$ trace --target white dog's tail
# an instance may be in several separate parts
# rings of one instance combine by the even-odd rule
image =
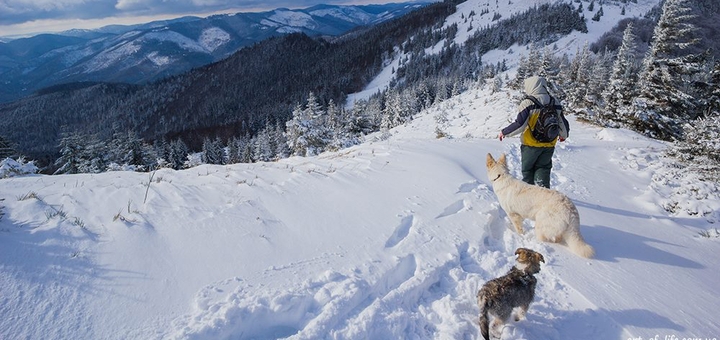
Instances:
[[[582,257],[588,258],[592,258],[595,254],[594,248],[585,242],[583,238],[578,232],[567,237],[566,241],[571,251],[578,255]]]

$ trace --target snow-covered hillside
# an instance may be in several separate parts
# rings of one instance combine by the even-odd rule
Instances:
[[[486,153],[508,153],[512,173],[518,176],[519,150],[517,139],[495,140],[494,135],[512,115],[513,105],[507,94],[475,89],[433,108],[383,141],[370,141],[343,151],[310,158],[292,158],[273,163],[203,166],[182,171],[160,170],[153,174],[115,172],[93,175],[33,176],[0,180],[0,197],[5,215],[0,222],[0,312],[0,338],[166,339],[271,339],[289,337],[296,339],[471,339],[478,338],[476,293],[482,283],[509,270],[515,248],[523,246],[542,252],[547,260],[538,278],[537,296],[526,321],[509,324],[504,331],[505,339],[622,339],[660,335],[717,337],[720,327],[711,318],[720,301],[720,267],[713,255],[720,251],[720,238],[699,236],[713,226],[706,218],[668,215],[659,205],[664,198],[652,189],[652,172],[662,171],[658,161],[664,145],[624,130],[602,129],[571,120],[571,137],[556,150],[552,186],[571,197],[579,209],[584,237],[598,250],[596,259],[578,259],[562,246],[536,242],[532,229],[525,237],[514,234],[494,195],[483,164]],[[454,138],[435,139],[435,115],[445,111],[451,119],[445,130]],[[717,208],[720,201],[704,202]]]
[[[97,174],[14,177],[0,180],[0,339],[479,339],[477,292],[483,283],[510,270],[516,247],[528,247],[543,254],[546,261],[538,275],[537,295],[525,321],[507,323],[502,339],[711,339],[720,337],[720,326],[714,318],[720,301],[720,264],[714,259],[720,250],[720,235],[717,231],[720,203],[716,193],[709,193],[703,201],[679,195],[671,188],[700,186],[688,177],[675,178],[662,155],[666,145],[626,130],[598,128],[570,117],[570,138],[556,148],[551,186],[569,196],[579,209],[582,235],[598,252],[594,259],[579,258],[562,246],[535,241],[532,223],[526,220],[527,235],[517,235],[497,201],[485,169],[485,155],[507,153],[512,174],[519,177],[519,139],[496,140],[497,132],[514,118],[517,92],[475,88],[430,108],[405,125],[392,129],[387,140],[369,136],[365,143],[343,150],[306,158],[294,157],[276,162],[219,166],[205,165],[181,171],[163,169],[152,173],[112,172]],[[662,207],[669,201],[711,212],[708,216],[669,214]],[[566,40],[568,52],[586,41],[585,35]],[[393,72],[386,72],[372,85],[381,88]],[[511,56],[495,50],[487,59]],[[436,139],[438,126],[451,137]],[[650,1],[639,0],[637,6],[648,6]],[[482,2],[469,0],[461,8]]]

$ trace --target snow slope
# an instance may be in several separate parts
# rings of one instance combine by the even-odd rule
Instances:
[[[537,295],[525,321],[508,323],[502,339],[624,339],[720,338],[720,327],[715,316],[720,300],[720,265],[715,259],[720,247],[717,226],[720,198],[711,189],[703,200],[677,194],[680,188],[706,188],[688,176],[678,176],[661,155],[665,145],[625,130],[603,129],[571,119],[571,137],[556,149],[551,185],[570,197],[580,210],[582,234],[598,253],[591,261],[573,256],[564,246],[536,242],[531,221],[525,236],[515,234],[494,195],[483,164],[486,153],[507,153],[512,173],[519,177],[519,142],[515,137],[499,142],[494,136],[514,115],[516,93],[473,89],[421,113],[414,121],[393,130],[389,140],[370,138],[362,145],[310,158],[292,158],[270,163],[204,166],[181,171],[162,169],[153,174],[118,172],[91,175],[31,176],[0,179],[0,339],[478,339],[476,292],[483,283],[510,270],[516,247],[528,247],[543,253],[547,262],[538,276]],[[706,217],[688,214],[669,215],[663,208],[673,201],[686,210],[710,212]],[[440,127],[452,138],[435,139],[436,116],[447,115],[449,121]],[[393,75],[389,72],[378,77],[367,93],[377,91]],[[587,37],[580,35],[562,44],[571,53]],[[495,51],[482,59],[489,63],[510,56],[507,51]],[[636,6],[648,6],[653,2],[640,0]]]
[[[5,215],[0,221],[0,338],[113,339],[470,339],[478,338],[476,292],[485,281],[505,273],[512,266],[514,249],[521,246],[542,252],[547,261],[539,275],[538,294],[525,321],[507,324],[503,339],[621,339],[671,336],[719,337],[720,325],[712,318],[720,301],[720,265],[713,259],[720,249],[720,239],[700,237],[699,232],[715,226],[705,218],[668,215],[658,204],[664,199],[652,186],[653,172],[664,145],[624,130],[596,128],[571,119],[571,138],[557,148],[551,185],[571,197],[580,211],[583,235],[598,251],[592,261],[575,257],[563,246],[536,242],[530,221],[526,237],[514,234],[492,191],[483,163],[486,153],[508,153],[512,173],[518,176],[519,150],[517,139],[496,140],[492,136],[511,118],[514,104],[507,94],[474,89],[429,110],[384,141],[371,141],[342,151],[309,158],[292,158],[272,163],[202,166],[182,171],[160,170],[153,174],[118,172],[90,175],[32,176],[0,180],[0,193]],[[445,111],[450,118],[444,129],[455,138],[435,139],[435,115]]]

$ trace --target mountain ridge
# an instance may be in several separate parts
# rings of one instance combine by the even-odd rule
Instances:
[[[336,36],[362,25],[371,25],[400,16],[426,3],[404,3],[372,6],[316,6],[300,10],[278,9],[264,12],[215,15],[203,18],[189,16],[134,25],[111,25],[91,30],[75,29],[53,34],[40,34],[32,37],[0,42],[0,75],[4,80],[0,87],[0,103],[13,101],[43,88],[64,83],[95,81],[146,83],[224,59],[240,49],[271,37],[295,33],[302,33],[312,36]]]

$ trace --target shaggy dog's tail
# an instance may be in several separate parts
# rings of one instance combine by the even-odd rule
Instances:
[[[488,310],[487,301],[481,289],[478,293],[478,303],[481,309],[480,312],[479,324],[482,336],[486,340],[490,340],[489,333],[489,329]]]
[[[585,242],[582,236],[579,233],[575,233],[566,238],[566,241],[571,251],[578,255],[582,257],[588,258],[592,258],[595,254],[594,248]]]

